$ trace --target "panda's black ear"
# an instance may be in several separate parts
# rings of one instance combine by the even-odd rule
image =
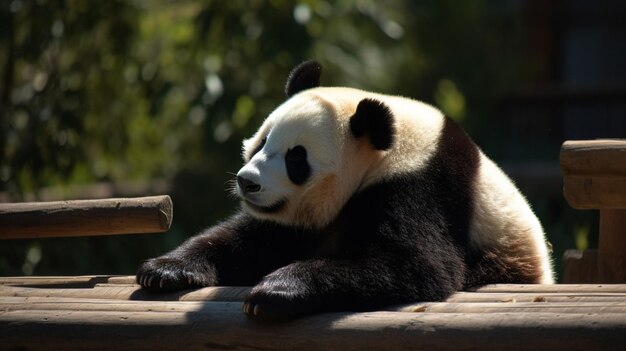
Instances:
[[[319,86],[322,68],[321,64],[314,60],[309,60],[300,64],[291,71],[286,82],[285,91],[288,98],[302,91]]]
[[[394,127],[394,117],[389,107],[382,102],[374,99],[367,98],[360,101],[354,114],[350,120],[350,128],[353,135],[357,138],[367,135],[374,148],[378,150],[388,150],[393,145],[395,132]]]

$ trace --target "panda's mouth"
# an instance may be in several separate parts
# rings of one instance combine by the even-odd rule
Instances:
[[[253,203],[246,199],[243,199],[244,203],[253,210],[260,213],[272,213],[280,211],[285,205],[287,201],[283,199],[284,200],[280,200],[273,204],[269,206],[261,206]]]

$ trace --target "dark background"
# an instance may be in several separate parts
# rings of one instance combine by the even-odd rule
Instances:
[[[315,58],[324,65],[322,84],[348,86],[416,98],[434,104],[462,124],[489,156],[495,159],[523,190],[541,220],[552,243],[557,270],[564,249],[597,246],[597,214],[593,211],[574,211],[564,202],[558,161],[559,147],[565,139],[626,138],[626,2],[619,0],[400,1],[130,1],[14,0],[0,2],[0,202],[31,201],[171,194],[175,211],[173,228],[166,234],[60,239],[0,241],[0,275],[131,274],[142,259],[155,256],[178,245],[182,240],[232,212],[238,203],[228,197],[226,184],[240,166],[240,142],[251,134],[270,111],[284,100],[283,85],[289,70],[304,59]]]

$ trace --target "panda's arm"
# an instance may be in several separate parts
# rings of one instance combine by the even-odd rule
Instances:
[[[282,320],[312,313],[327,311],[354,311],[371,310],[391,305],[423,300],[441,300],[462,287],[465,271],[465,263],[457,245],[448,233],[449,227],[441,220],[442,216],[438,209],[431,206],[421,206],[426,201],[412,202],[423,193],[422,189],[414,190],[402,183],[375,186],[353,197],[344,208],[338,219],[334,252],[314,259],[297,261],[268,275],[254,288],[244,306],[244,311],[251,317],[262,320]]]
[[[333,256],[296,261],[269,274],[253,289],[244,306],[244,312],[251,317],[261,320],[285,320],[308,314],[329,311],[359,311],[372,310],[386,306],[417,301],[435,301],[442,300],[461,287],[465,268],[462,258],[452,243],[443,235],[419,229],[412,234],[428,236],[426,240],[413,240],[398,235],[408,223],[396,220],[392,223],[378,219],[378,223],[359,227],[360,231],[352,233]],[[395,234],[386,235],[385,230]],[[361,223],[367,224],[368,220],[364,219]]]
[[[209,228],[202,233],[189,239],[176,249],[162,256],[145,261],[139,268],[137,274],[137,282],[145,288],[159,291],[170,291],[203,286],[226,285],[254,285],[266,274],[292,261],[297,255],[289,241],[296,240],[294,235],[285,227],[257,220],[244,213],[239,213],[221,223]]]
[[[366,311],[397,304],[428,300],[435,301],[444,299],[456,289],[458,284],[453,277],[444,273],[445,269],[453,269],[457,267],[445,267],[435,262],[424,262],[420,265],[403,262],[408,256],[396,257],[379,252],[378,255],[357,259],[326,258],[298,261],[281,268],[265,277],[252,291],[244,305],[244,312],[249,316],[259,320],[277,321],[286,320],[313,313],[336,311]]]

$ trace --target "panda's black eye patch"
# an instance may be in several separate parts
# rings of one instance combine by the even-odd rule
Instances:
[[[295,184],[298,185],[304,184],[309,177],[311,173],[311,168],[307,160],[307,151],[303,146],[299,145],[291,149],[289,149],[285,155],[285,163],[289,179]]]
[[[307,159],[307,154],[306,149],[302,146],[299,145],[291,149],[288,150],[285,157],[286,161],[291,162],[297,162],[302,161]]]
[[[250,158],[251,158],[263,148],[267,140],[267,137],[266,137],[262,139],[260,144],[253,150],[250,156]]]

